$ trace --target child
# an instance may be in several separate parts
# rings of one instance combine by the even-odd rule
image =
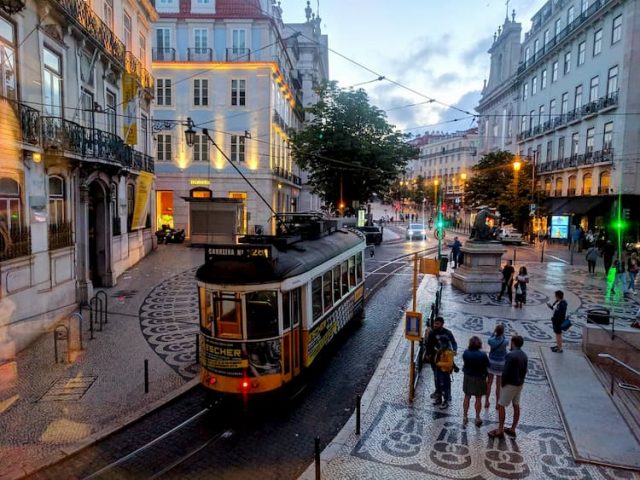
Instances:
[[[451,373],[454,368],[454,354],[449,339],[445,334],[438,337],[439,347],[436,354],[436,378],[439,388],[440,396],[436,398],[434,405],[440,405],[441,410],[448,408],[451,397]]]

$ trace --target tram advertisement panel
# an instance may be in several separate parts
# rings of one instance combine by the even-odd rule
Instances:
[[[210,372],[229,377],[242,377],[246,375],[253,377],[280,373],[281,369],[280,358],[280,343],[279,339],[255,342],[228,342],[210,337],[204,336],[204,353],[202,366]]]
[[[356,306],[356,303],[362,303],[362,295],[364,288],[360,287],[329,315],[309,330],[308,353],[307,357],[309,365],[322,349],[349,321],[353,317]]]

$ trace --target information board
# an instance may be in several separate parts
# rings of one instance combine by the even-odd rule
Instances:
[[[569,239],[569,228],[570,216],[551,216],[551,238],[558,239]]]

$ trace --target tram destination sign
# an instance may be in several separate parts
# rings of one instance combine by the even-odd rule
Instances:
[[[260,257],[270,260],[274,260],[274,251],[272,245],[231,244],[226,245],[207,245],[205,252],[205,260],[210,261],[216,258],[223,257],[237,257],[241,258]]]

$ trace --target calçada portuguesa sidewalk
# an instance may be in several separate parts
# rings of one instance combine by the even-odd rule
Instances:
[[[143,415],[189,388],[195,383],[195,335],[198,330],[197,294],[194,281],[194,271],[203,261],[203,250],[179,245],[160,245],[158,249],[122,275],[116,287],[104,289],[108,299],[108,322],[100,333],[95,327],[94,339],[90,340],[88,310],[83,311],[83,351],[72,352],[70,363],[55,363],[53,332],[47,332],[13,359],[0,366],[0,479],[19,478],[53,462],[57,461]],[[147,359],[149,369],[149,393],[144,390],[144,363]],[[65,342],[58,342],[60,347],[59,358],[66,360]]]

